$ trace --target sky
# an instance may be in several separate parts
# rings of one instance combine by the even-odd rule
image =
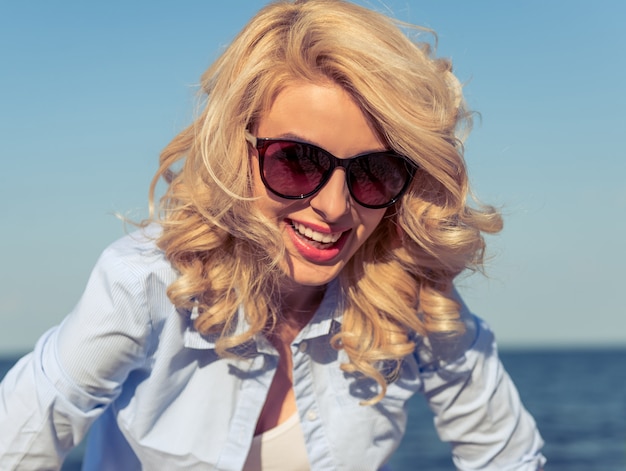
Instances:
[[[626,262],[626,115],[626,37],[623,33],[626,3],[618,0],[504,2],[500,1],[364,0],[360,3],[400,19],[436,30],[438,37],[437,55],[451,58],[470,107],[478,113],[465,153],[474,192],[483,201],[501,208],[506,226],[500,235],[488,237],[487,278],[477,273],[457,280],[468,306],[492,325],[501,347],[574,347],[626,345],[626,309],[622,292]],[[161,149],[192,120],[198,77],[265,1],[257,0],[205,1],[115,0],[100,2],[30,0],[26,2],[0,0],[0,192],[3,209],[0,238],[3,254],[0,264],[0,354],[29,351],[42,333],[62,320],[77,302],[99,253],[128,230],[115,216],[116,212],[138,220],[146,214],[147,191]]]

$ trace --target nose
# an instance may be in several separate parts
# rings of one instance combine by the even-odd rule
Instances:
[[[347,185],[345,171],[343,168],[335,168],[331,176],[324,186],[315,194],[311,197],[309,203],[312,208],[323,216],[325,220],[333,222],[337,221],[347,213],[351,206],[351,197]]]

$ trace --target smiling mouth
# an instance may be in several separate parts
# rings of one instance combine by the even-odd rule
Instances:
[[[305,225],[292,220],[289,220],[290,224],[296,234],[310,244],[311,244],[318,248],[329,248],[336,244],[337,242],[345,232],[324,233],[318,232]]]

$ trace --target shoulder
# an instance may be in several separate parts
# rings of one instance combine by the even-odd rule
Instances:
[[[141,345],[148,346],[170,318],[175,318],[175,309],[167,295],[167,288],[175,281],[177,276],[163,253],[156,245],[157,234],[152,227],[126,235],[112,244],[104,250],[93,269],[81,298],[59,328],[57,345],[64,345],[63,350],[68,351],[65,362],[74,361],[75,352],[85,349],[92,351],[90,345],[105,345],[104,351],[121,351],[124,344],[129,351],[134,351]]]
[[[152,225],[140,230],[130,233],[113,243],[104,250],[98,260],[93,270],[83,299],[88,298],[109,302],[117,309],[124,306],[128,306],[134,311],[148,312],[153,316],[164,311],[169,311],[171,307],[167,294],[167,289],[176,279],[178,275],[165,256],[164,252],[155,244],[161,232],[159,226]]]
[[[131,280],[139,281],[154,278],[158,278],[171,283],[176,278],[177,274],[165,256],[164,252],[157,246],[156,242],[161,232],[160,226],[154,224],[128,234],[109,245],[102,253],[96,265],[111,272],[111,276],[127,276]]]
[[[491,344],[494,336],[486,322],[471,312],[456,289],[453,296],[459,307],[459,320],[464,326],[463,333],[456,335],[447,334],[427,336],[416,336],[416,349],[414,353],[417,357],[422,369],[427,370],[435,370],[457,362],[464,359],[468,355],[473,355],[477,352],[486,353],[485,344]]]
[[[156,261],[160,256],[164,259],[163,252],[158,248],[156,244],[161,232],[160,226],[153,224],[129,233],[109,245],[103,252],[103,258],[123,259],[129,262],[145,262],[148,260]]]

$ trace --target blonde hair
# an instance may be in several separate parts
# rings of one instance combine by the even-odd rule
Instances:
[[[184,312],[199,308],[194,327],[203,334],[216,336],[218,353],[226,354],[277,322],[277,288],[283,275],[278,266],[285,250],[276,226],[256,212],[251,186],[252,172],[244,130],[252,129],[283,87],[293,80],[330,80],[344,88],[355,99],[382,138],[391,148],[413,160],[420,167],[406,195],[388,210],[384,219],[339,275],[345,307],[341,330],[331,341],[336,348],[344,348],[350,361],[341,368],[350,373],[359,372],[376,380],[382,388],[371,404],[385,395],[387,381],[398,372],[402,358],[416,349],[412,336],[453,335],[463,331],[458,305],[452,297],[452,281],[462,270],[482,267],[485,245],[481,232],[493,233],[501,230],[501,216],[491,207],[470,208],[468,182],[459,133],[470,127],[470,116],[465,107],[459,83],[452,73],[450,62],[434,57],[428,44],[411,41],[394,19],[342,0],[311,0],[273,3],[262,9],[202,77],[201,84],[205,99],[201,115],[165,148],[150,190],[151,214],[164,227],[158,243],[180,276],[167,290],[171,301]],[[169,184],[156,217],[152,206],[155,188],[161,177]],[[233,333],[239,305],[243,306],[251,329],[242,334]]]

